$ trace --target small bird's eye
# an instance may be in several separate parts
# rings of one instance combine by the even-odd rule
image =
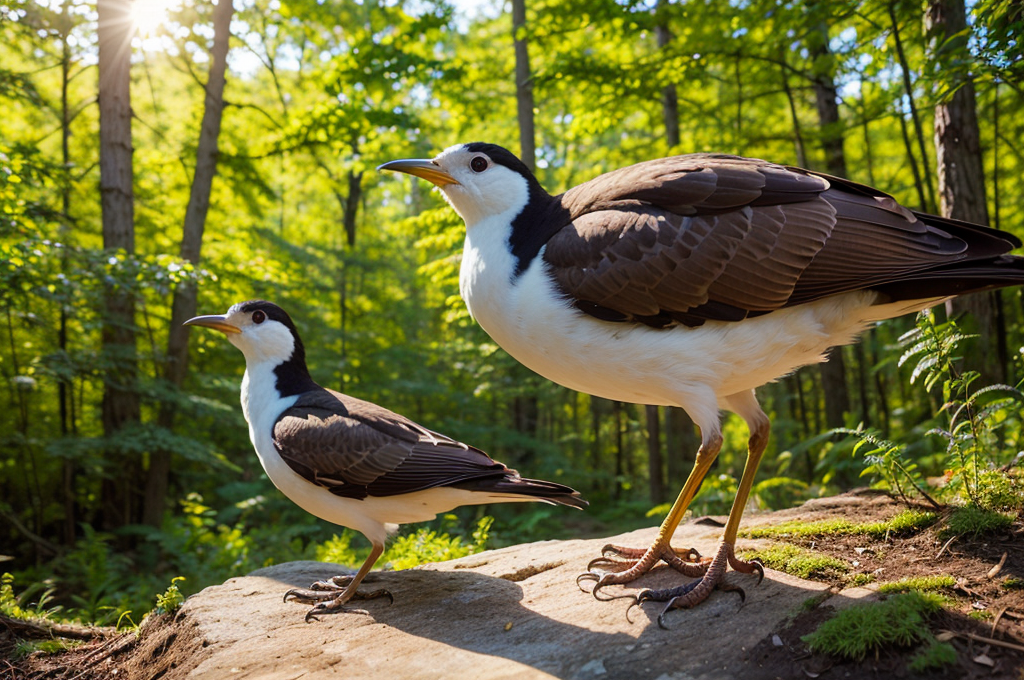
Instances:
[[[260,310],[255,310],[252,315],[252,322],[255,324],[262,324],[266,319],[266,313]]]
[[[471,169],[475,172],[479,173],[484,171],[488,168],[488,163],[486,158],[482,156],[477,156],[472,159],[470,165]]]

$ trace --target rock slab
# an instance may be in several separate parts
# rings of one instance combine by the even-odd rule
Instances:
[[[735,592],[716,591],[699,608],[669,612],[666,631],[656,621],[663,605],[652,603],[631,610],[632,623],[627,618],[628,598],[602,602],[577,587],[576,578],[607,542],[630,546],[648,546],[657,533],[654,527],[607,539],[550,541],[519,545],[404,571],[371,573],[370,588],[386,588],[395,595],[393,606],[385,598],[361,603],[371,615],[333,615],[308,624],[302,621],[309,605],[282,601],[283,592],[343,572],[336,564],[296,562],[265,568],[205,590],[188,599],[172,621],[144,626],[140,647],[128,674],[131,678],[287,680],[325,678],[434,680],[468,678],[483,680],[554,678],[565,680],[683,680],[774,677],[747,656],[747,651],[782,628],[808,599],[825,593],[836,608],[871,593],[857,588],[832,596],[825,585],[768,570],[764,582],[757,586],[756,577],[730,572],[728,580],[746,591],[745,603]],[[672,544],[714,554],[722,528],[697,520],[679,527]],[[660,588],[680,584],[685,578],[668,569],[658,569],[632,585],[606,588],[608,595],[634,594],[642,588]],[[741,542],[736,548],[756,547],[756,541]]]

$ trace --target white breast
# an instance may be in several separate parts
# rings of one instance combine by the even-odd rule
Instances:
[[[930,306],[935,300],[876,306],[877,294],[869,291],[848,293],[737,322],[710,322],[695,328],[680,326],[660,330],[637,324],[605,322],[575,310],[556,289],[540,254],[518,279],[513,279],[514,259],[503,241],[475,228],[467,231],[460,280],[461,292],[473,317],[502,348],[530,369],[563,386],[605,398],[644,404],[682,406],[696,419],[717,417],[717,407],[727,407],[723,398],[759,387],[804,365],[816,363],[830,346],[848,344],[873,321]]]

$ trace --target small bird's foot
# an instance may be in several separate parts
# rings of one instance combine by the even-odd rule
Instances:
[[[617,597],[603,598],[598,595],[599,590],[608,585],[628,583],[638,578],[652,569],[659,561],[663,561],[678,572],[690,577],[698,577],[706,573],[712,560],[703,556],[694,548],[674,549],[668,545],[663,546],[655,545],[645,549],[624,547],[609,544],[602,548],[602,556],[594,559],[588,565],[588,570],[577,577],[577,584],[583,590],[581,582],[588,580],[596,582],[592,592],[597,599],[618,599]]]
[[[306,622],[317,620],[317,616],[330,614],[345,613],[369,615],[368,610],[351,608],[344,605],[353,600],[366,600],[384,597],[389,598],[389,603],[393,604],[394,600],[393,596],[387,589],[380,589],[367,593],[356,591],[349,593],[347,589],[352,583],[354,576],[346,575],[315,582],[307,589],[294,588],[287,591],[284,596],[286,602],[290,596],[300,603],[315,603],[314,607],[308,612],[305,618]]]
[[[748,562],[735,557],[733,544],[723,542],[704,575],[697,580],[672,589],[658,590],[644,590],[636,597],[636,601],[630,608],[648,601],[663,602],[668,603],[658,617],[659,627],[666,628],[664,616],[673,609],[694,607],[706,599],[715,588],[727,591],[735,591],[740,595],[741,601],[745,601],[745,593],[742,588],[727,583],[724,579],[727,566],[732,566],[734,570],[744,573],[758,573],[758,585],[763,580],[764,574],[763,566],[757,561]]]
[[[389,598],[389,604],[393,604],[394,599],[391,593],[385,589],[380,589],[369,593],[352,592],[351,597],[346,598],[344,592],[333,599],[317,602],[311,610],[305,615],[304,619],[307,624],[312,620],[319,621],[318,615],[347,614],[370,615],[369,610],[347,607],[347,603],[353,600],[366,600],[384,597]],[[319,592],[317,591],[305,591],[309,592]]]

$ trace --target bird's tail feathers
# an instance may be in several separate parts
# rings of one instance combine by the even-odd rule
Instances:
[[[509,497],[510,500],[533,501],[545,502],[583,509],[589,505],[588,501],[584,500],[578,492],[567,486],[548,481],[523,478],[513,471],[508,471],[505,475],[498,477],[492,477],[473,480],[458,486],[471,490]]]

